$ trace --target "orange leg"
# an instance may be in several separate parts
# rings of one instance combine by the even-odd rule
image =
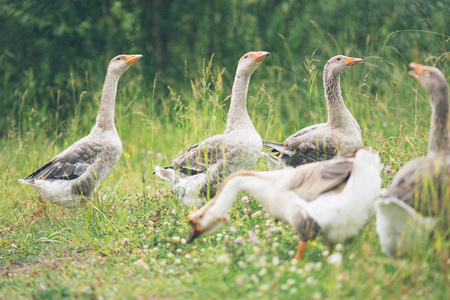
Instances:
[[[40,201],[37,207],[35,212],[32,215],[32,219],[34,220],[42,217],[46,210],[47,206],[45,201],[41,199],[39,199]]]
[[[307,244],[307,242],[300,241],[298,245],[298,250],[294,258],[294,260],[300,261],[301,260],[302,260],[303,255],[305,251]]]

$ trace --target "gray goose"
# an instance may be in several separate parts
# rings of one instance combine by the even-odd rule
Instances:
[[[76,142],[24,179],[18,181],[35,187],[44,205],[46,201],[59,204],[67,208],[74,208],[79,204],[81,199],[87,199],[91,197],[94,190],[102,180],[110,174],[118,162],[122,152],[122,144],[116,129],[114,120],[115,102],[119,77],[131,66],[143,56],[139,55],[118,55],[109,62],[103,87],[100,107],[96,119],[96,123],[89,134]]]
[[[232,90],[231,102],[227,118],[226,130],[221,134],[213,136],[189,148],[185,154],[171,161],[171,166],[166,168],[155,166],[155,173],[160,177],[171,182],[173,188],[182,202],[188,206],[201,206],[208,196],[212,197],[224,179],[233,172],[244,169],[253,169],[257,162],[262,148],[262,139],[254,127],[246,109],[247,92],[251,76],[270,52],[260,52],[247,52],[239,61]]]
[[[325,97],[327,101],[328,117],[328,122],[309,126],[288,137],[283,143],[263,142],[263,145],[271,148],[261,153],[266,159],[270,170],[281,169],[287,166],[296,166],[317,161],[331,159],[339,155],[346,155],[362,147],[361,131],[359,125],[345,105],[341,94],[340,83],[340,75],[345,71],[355,64],[362,61],[362,59],[337,55],[328,60],[324,68],[323,80],[324,84]]]
[[[415,70],[408,73],[420,81],[430,95],[430,104],[432,108],[431,126],[427,156],[411,160],[402,167],[396,175],[391,185],[376,204],[377,218],[376,227],[382,250],[385,254],[392,256],[400,255],[418,246],[433,230],[443,209],[448,210],[450,205],[450,154],[449,109],[448,86],[444,76],[440,70],[433,67],[413,63],[409,65]],[[446,211],[445,215],[447,224],[450,224],[450,211]]]

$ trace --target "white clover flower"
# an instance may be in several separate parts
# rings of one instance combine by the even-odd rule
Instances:
[[[288,285],[284,284],[283,285],[282,284],[280,288],[283,290],[287,290],[288,289]]]
[[[274,256],[273,258],[272,256],[272,264],[275,265],[279,265],[280,261],[278,257]]]
[[[277,242],[275,242],[271,245],[275,248],[277,248],[279,245],[279,243]]]
[[[190,258],[192,257],[188,254],[187,253],[184,257],[188,259],[189,258]]]
[[[172,258],[173,256],[173,254],[169,252],[167,255],[168,258]]]
[[[296,253],[295,252],[294,250],[290,250],[289,252],[288,250],[288,255],[291,256],[292,256]]]
[[[230,261],[230,260],[227,254],[223,254],[223,255],[218,256],[216,260],[219,263],[229,263]]]
[[[296,293],[298,290],[298,289],[294,287],[290,289],[289,293],[292,294]]]
[[[173,242],[176,243],[180,242],[180,237],[178,236],[173,236],[172,239]]]
[[[222,233],[218,233],[216,236],[220,238],[221,237],[223,236]]]
[[[181,244],[186,244],[186,239],[182,238],[181,240]]]
[[[314,265],[315,269],[319,270],[317,269],[320,269],[322,267],[322,263],[320,262],[315,263],[315,267]]]
[[[199,261],[198,258],[194,258],[193,261],[195,263],[197,263]]]
[[[319,292],[317,292],[313,294],[313,299],[321,299],[322,297],[321,293]]]
[[[258,275],[261,276],[265,276],[263,275],[267,274],[267,269],[263,268],[259,271]]]
[[[175,265],[176,264],[180,264],[181,263],[181,259],[178,258],[174,260]]]
[[[337,245],[336,243],[335,250],[337,251],[341,251],[343,247],[344,246],[340,243],[338,243]]]
[[[314,278],[312,277],[307,277],[305,281],[307,285],[308,284],[313,284],[314,282]]]
[[[251,278],[255,283],[259,282],[259,278],[255,275],[257,274],[253,274],[250,276],[250,280]]]
[[[177,253],[181,253],[182,251],[183,250],[179,248],[175,251],[177,251]]]
[[[342,261],[342,254],[339,252],[337,252],[331,255],[327,258],[327,262],[330,264],[340,264]]]
[[[322,256],[326,257],[327,256],[329,255],[329,251],[328,250],[324,250],[323,252],[322,250]]]
[[[295,280],[293,279],[288,279],[286,283],[288,285],[293,285],[295,282]]]
[[[245,264],[243,261],[239,261],[237,262],[238,266],[242,268],[242,267],[246,265]]]
[[[262,284],[260,287],[261,290],[265,291],[269,289],[269,285],[267,284]]]

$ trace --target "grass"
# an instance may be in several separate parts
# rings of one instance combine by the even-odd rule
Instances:
[[[165,165],[192,144],[224,130],[234,70],[217,69],[212,61],[206,61],[192,81],[187,78],[183,88],[159,86],[157,76],[153,79],[144,79],[139,75],[146,62],[145,56],[142,61],[124,74],[119,85],[116,110],[117,127],[124,146],[124,155],[112,175],[104,181],[92,200],[82,207],[70,211],[50,204],[46,216],[41,219],[30,218],[37,205],[37,196],[31,188],[19,185],[16,179],[24,177],[89,131],[94,121],[100,99],[101,80],[92,84],[87,77],[74,77],[68,90],[72,92],[72,99],[59,99],[58,93],[50,93],[48,97],[55,97],[63,110],[66,100],[78,103],[68,119],[48,114],[29,98],[29,90],[18,91],[17,117],[10,117],[8,136],[1,140],[0,174],[2,186],[0,204],[0,299],[34,298],[38,299],[87,298],[139,299],[194,298],[246,298],[381,299],[416,298],[445,299],[450,278],[449,240],[439,240],[406,256],[398,259],[389,258],[381,253],[373,222],[366,227],[360,237],[337,249],[344,257],[340,265],[327,264],[327,248],[319,240],[308,247],[303,261],[297,265],[291,262],[298,237],[289,226],[275,223],[254,200],[247,204],[237,200],[230,214],[232,221],[214,234],[202,237],[190,245],[185,243],[190,229],[186,219],[190,210],[177,202],[169,185],[152,175],[155,165]],[[364,144],[378,150],[387,171],[382,172],[383,186],[388,186],[398,169],[407,161],[426,154],[430,112],[426,93],[415,80],[407,76],[407,64],[386,49],[382,56],[369,57],[343,74],[341,84],[344,101],[361,126]],[[282,59],[275,51],[261,66],[252,77],[247,106],[256,128],[265,140],[281,141],[292,133],[310,124],[326,121],[326,108],[321,80],[321,74],[326,60],[315,58],[315,54],[296,62],[292,69],[283,69],[272,62]],[[450,73],[443,57],[440,65],[446,75]],[[265,163],[261,160],[255,169],[267,170]]]

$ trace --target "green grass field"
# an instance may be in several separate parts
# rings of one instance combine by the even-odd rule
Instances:
[[[224,130],[234,70],[221,70],[206,61],[202,69],[186,66],[197,79],[189,80],[177,87],[160,86],[157,78],[142,78],[139,71],[152,60],[144,54],[144,58],[122,76],[117,97],[116,124],[123,143],[124,153],[118,166],[108,179],[103,182],[94,199],[82,207],[70,211],[50,204],[44,218],[31,218],[39,199],[31,187],[20,185],[16,179],[23,178],[75,141],[88,133],[93,125],[100,100],[102,77],[93,81],[83,74],[73,74],[72,98],[59,100],[61,107],[70,102],[78,103],[70,118],[61,119],[58,114],[49,114],[30,99],[33,92],[32,77],[28,89],[17,92],[17,116],[9,118],[9,135],[0,141],[0,174],[1,178],[0,223],[0,299],[34,298],[39,299],[86,298],[93,299],[153,299],[190,298],[337,299],[447,299],[450,279],[450,242],[446,240],[422,241],[422,247],[399,259],[387,258],[380,250],[373,220],[358,238],[336,249],[344,255],[341,264],[327,264],[328,249],[319,240],[309,245],[302,262],[295,264],[291,261],[296,250],[297,235],[289,226],[277,223],[263,211],[256,201],[246,204],[238,199],[232,207],[230,223],[211,235],[202,237],[191,244],[185,244],[190,228],[186,218],[191,210],[178,203],[169,185],[152,174],[155,165],[164,166],[194,143]],[[431,110],[424,90],[417,81],[407,75],[408,62],[387,49],[382,56],[364,57],[364,62],[353,67],[341,76],[342,95],[347,106],[361,126],[364,144],[378,150],[386,171],[382,172],[383,187],[388,186],[398,169],[410,159],[426,154]],[[275,62],[285,59],[285,51],[273,51],[251,79],[247,106],[256,128],[264,140],[279,141],[307,125],[327,121],[321,74],[326,60],[294,57],[291,69],[282,69]],[[433,60],[445,73],[449,74],[448,55]],[[358,57],[362,53],[351,49],[342,54]],[[268,170],[262,158],[257,166],[257,170]]]

